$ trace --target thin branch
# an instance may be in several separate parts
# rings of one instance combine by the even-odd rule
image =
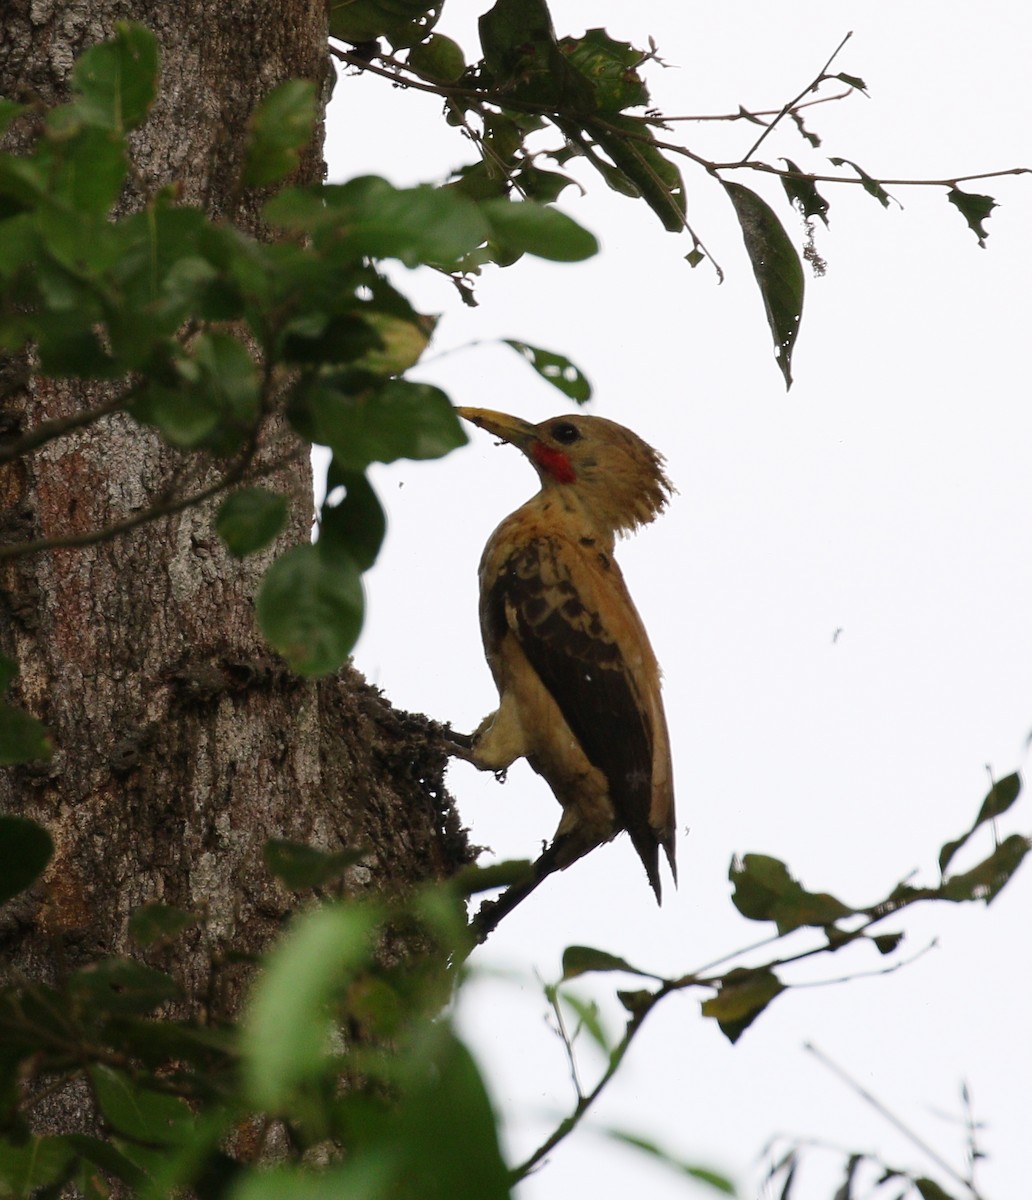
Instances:
[[[650,1012],[664,997],[676,988],[667,983],[657,990],[649,1001],[629,1019],[623,1037],[613,1051],[606,1069],[592,1090],[580,1097],[572,1113],[560,1123],[548,1138],[522,1163],[510,1171],[510,1180],[514,1184],[526,1177],[553,1149],[572,1132],[603,1091],[618,1069],[631,1043]]]
[[[782,110],[750,110],[743,107],[736,112],[721,114],[678,115],[674,116],[660,115],[654,116],[625,113],[621,114],[624,119],[644,124],[661,126],[667,123],[678,122],[731,122],[739,120],[752,120],[758,122],[760,118],[777,116]],[[851,88],[846,91],[796,104],[789,112],[846,99],[854,93],[857,89]]]
[[[806,1041],[803,1048],[809,1052],[873,1108],[915,1146],[926,1155],[954,1180],[969,1190],[972,1196],[978,1198],[978,1194],[966,1178],[948,1163],[943,1157],[861,1084],[813,1044]]]
[[[744,161],[706,164],[695,155],[689,155],[696,161],[701,162],[715,173],[720,171],[746,169],[775,175],[780,177],[839,184],[863,185],[866,181],[859,177],[821,174],[793,171],[757,161]],[[930,187],[953,187],[960,183],[1013,175],[1032,174],[1032,168],[1023,166],[986,172],[959,175],[937,179],[885,178],[870,176],[876,183],[891,186]],[[670,144],[655,142],[657,146],[677,152],[679,148]]]
[[[887,976],[911,965],[930,951],[938,947],[938,939],[934,939],[910,956],[882,967],[866,971],[858,971],[845,975],[828,979],[804,981],[790,985],[795,989],[812,988],[836,985],[851,982],[857,979]]]
[[[749,150],[743,157],[743,161],[751,159],[753,155],[770,133],[775,129],[779,122],[801,102],[807,94],[815,90],[826,76],[826,72],[835,58],[852,35],[851,30],[845,36],[833,52],[818,74],[793,100],[786,104],[774,119],[764,130]]]
[[[0,447],[0,463],[12,461],[36,449],[45,443],[92,424],[124,407],[129,401],[135,389],[130,389],[94,408],[86,410],[61,418],[55,418],[41,422],[15,440]]]
[[[556,1031],[563,1045],[566,1056],[575,1093],[579,1101],[584,1095],[574,1052],[573,1041],[568,1032],[562,1011],[558,987],[546,987],[546,993],[552,1008],[556,1021]]]
[[[119,522],[82,533],[42,539],[0,547],[0,561],[24,557],[57,549],[79,548],[116,538],[142,525],[167,516],[171,516],[202,503],[245,479],[262,479],[299,458],[303,447],[252,471],[247,470],[253,453],[247,452],[214,483],[188,495],[164,498],[153,505]]]

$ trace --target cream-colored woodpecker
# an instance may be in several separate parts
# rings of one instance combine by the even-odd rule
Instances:
[[[499,692],[499,707],[474,732],[468,755],[479,768],[500,771],[522,756],[547,781],[564,811],[552,843],[536,864],[534,881],[513,898],[514,904],[552,870],[563,868],[626,829],[643,863],[655,895],[660,901],[659,848],[664,850],[676,882],[674,797],[670,751],[657,661],[614,556],[614,538],[654,519],[663,509],[672,490],[660,455],[632,431],[597,416],[560,416],[534,425],[509,415],[477,408],[458,408],[460,416],[521,450],[538,471],[540,491],[503,521],[489,538],[480,565],[480,620],[486,656]]]

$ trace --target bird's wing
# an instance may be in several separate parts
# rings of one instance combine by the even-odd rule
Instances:
[[[514,633],[526,658],[554,700],[589,761],[604,774],[620,827],[627,829],[659,897],[658,846],[662,840],[672,861],[673,842],[671,794],[668,768],[664,767],[665,809],[656,822],[653,788],[655,738],[659,732],[667,754],[665,727],[657,732],[654,713],[662,725],[658,672],[640,620],[614,561],[588,545],[578,545],[560,537],[540,536],[515,548],[486,582],[483,611],[485,639],[497,647],[507,632]]]

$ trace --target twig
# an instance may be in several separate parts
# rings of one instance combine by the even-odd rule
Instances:
[[[130,389],[96,407],[61,418],[55,418],[41,422],[15,440],[0,447],[0,464],[19,458],[47,442],[92,424],[124,407],[130,400],[135,389]]]
[[[574,1090],[579,1101],[583,1096],[583,1090],[579,1075],[573,1047],[573,1041],[567,1030],[561,1007],[558,986],[546,987],[546,993],[554,1013],[557,1025],[557,1034],[562,1042],[567,1059]]]
[[[786,104],[774,119],[763,131],[749,150],[743,157],[743,161],[749,160],[766,138],[776,127],[781,120],[798,105],[808,93],[815,90],[826,76],[828,68],[846,43],[852,36],[851,30],[845,36],[833,52],[818,74],[793,100]]]
[[[116,538],[144,524],[167,516],[171,516],[203,502],[247,478],[254,479],[263,478],[296,460],[302,453],[299,449],[249,473],[250,454],[246,454],[214,483],[191,494],[162,500],[122,521],[83,533],[47,538],[0,547],[0,561],[24,557],[57,549],[79,548]]]
[[[862,185],[866,182],[862,177],[850,177],[793,171],[762,162],[741,160],[743,161],[706,164],[712,172],[745,169],[767,173],[785,178],[804,179],[809,181],[841,184]],[[932,187],[953,187],[960,183],[1012,175],[1032,174],[1032,167],[1015,167],[995,171],[958,175],[949,178],[929,179],[869,177],[879,184],[891,186]],[[657,142],[656,146],[678,152],[678,147],[669,144]],[[691,155],[696,161],[700,161],[697,156]]]
[[[623,119],[658,126],[673,122],[731,122],[739,120],[758,120],[762,117],[774,117],[782,110],[750,110],[743,107],[736,112],[721,114],[707,114],[666,116],[668,115],[653,116],[625,113],[621,114]],[[798,103],[794,107],[794,111],[846,99],[854,93],[856,89],[851,88],[846,91]]]
[[[978,1194],[967,1180],[894,1113],[841,1067],[811,1043],[805,1042],[803,1048],[812,1054],[828,1069],[838,1077],[881,1115],[885,1119],[954,1180],[969,1190],[977,1200]]]

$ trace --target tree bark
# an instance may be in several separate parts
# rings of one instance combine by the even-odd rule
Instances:
[[[212,959],[225,947],[257,952],[281,925],[293,899],[265,870],[260,849],[268,837],[292,838],[332,849],[363,847],[367,855],[346,877],[350,891],[402,889],[418,880],[447,876],[470,855],[442,782],[445,754],[436,725],[396,711],[351,668],[318,683],[294,677],[263,645],[254,620],[253,597],[265,564],[287,544],[308,538],[312,519],[310,467],[304,450],[268,482],[291,497],[291,528],[271,551],[237,562],[211,530],[215,501],[86,548],[57,550],[2,564],[0,572],[0,648],[20,664],[12,698],[48,724],[56,748],[51,762],[0,771],[0,808],[39,820],[53,836],[57,851],[42,883],[0,916],[2,960],[31,979],[43,979],[100,955],[132,953],[126,918],[143,902],[159,901],[208,914],[175,970],[191,1000],[208,996]],[[67,97],[69,73],[76,56],[127,18],[147,23],[160,40],[163,72],[151,118],[133,137],[135,177],[149,188],[176,181],[184,200],[260,234],[255,197],[233,198],[248,116],[259,99],[286,78],[316,79],[324,102],[329,90],[325,5],[317,0],[189,0],[171,5],[130,0],[6,0],[0,59],[0,95],[55,103]],[[7,541],[67,535],[126,518],[160,497],[186,461],[150,432],[118,413],[0,470],[0,535]],[[94,406],[111,392],[38,377],[5,398],[1,437]],[[300,163],[299,182],[322,179],[321,122],[318,137]],[[272,421],[261,452],[272,458],[293,445],[289,431]],[[224,998],[231,1009],[240,997],[232,978]],[[139,206],[141,193],[128,191],[122,207]]]

